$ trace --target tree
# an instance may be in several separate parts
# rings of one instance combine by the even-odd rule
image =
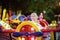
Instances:
[[[14,10],[22,10],[23,14],[26,13],[35,12],[39,14],[39,13],[44,11],[45,9],[46,13],[44,18],[48,21],[51,21],[54,14],[53,10],[52,9],[56,8],[57,5],[60,0],[10,0],[8,3],[10,4],[8,5],[10,9],[11,8]]]
[[[39,14],[39,13],[44,11],[45,9],[46,13],[46,15],[45,13],[44,18],[50,23],[53,19],[54,21],[54,13],[52,9],[55,9],[59,1],[60,0],[31,0],[30,4],[27,9],[28,11],[25,12],[35,12]]]

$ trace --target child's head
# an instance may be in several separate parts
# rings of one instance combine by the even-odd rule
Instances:
[[[40,13],[39,18],[39,20],[42,20],[43,18],[43,13]]]
[[[38,23],[38,17],[37,13],[32,13],[31,16],[31,20],[37,23]]]
[[[31,15],[31,19],[34,20],[38,19],[38,17],[36,13],[32,13]]]

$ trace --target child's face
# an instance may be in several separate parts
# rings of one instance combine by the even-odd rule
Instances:
[[[31,19],[33,20],[37,20],[38,18],[39,17],[35,14],[31,14]]]

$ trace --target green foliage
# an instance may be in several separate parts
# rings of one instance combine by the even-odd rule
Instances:
[[[50,22],[51,20],[53,20],[54,17],[54,12],[52,11],[52,8],[55,8],[57,4],[60,0],[16,0],[16,2],[12,6],[15,5],[15,6],[14,6],[15,8],[14,8],[14,11],[16,8],[17,7],[17,11],[19,9],[22,10],[22,12],[26,13],[35,12],[39,14],[40,12],[43,12],[45,9],[46,13],[44,17],[45,19]],[[14,2],[12,1],[11,5]],[[16,3],[16,2],[18,2]],[[18,4],[17,3],[18,3]],[[16,5],[15,5],[16,4]]]
[[[53,19],[54,21],[54,12],[50,9],[49,8],[44,16],[45,20],[46,19],[50,24]]]
[[[25,11],[29,13],[30,12],[37,12],[39,15],[39,13],[44,11],[45,9],[46,13],[46,15],[45,13],[44,18],[50,23],[53,19],[54,21],[54,13],[52,9],[52,8],[56,8],[57,4],[59,0],[31,0],[30,4],[27,9],[29,10]]]
[[[43,11],[44,10],[48,10],[50,8],[55,8],[57,4],[56,3],[60,0],[31,0],[30,4],[28,8],[28,11],[36,11],[37,13],[38,10]]]

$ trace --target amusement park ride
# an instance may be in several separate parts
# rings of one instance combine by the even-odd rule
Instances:
[[[14,38],[14,40],[42,40],[43,38],[44,33],[48,33],[48,32],[57,32],[60,31],[60,29],[57,28],[52,28],[51,30],[50,28],[42,29],[41,31],[36,24],[33,22],[32,21],[24,21],[24,22],[20,22],[20,21],[15,19],[14,20],[11,20],[9,19],[7,23],[6,20],[5,20],[6,18],[5,18],[5,15],[6,15],[6,9],[5,8],[3,12],[2,20],[0,19],[0,33],[4,34],[4,33],[9,33],[9,34],[12,34],[13,38]],[[45,21],[44,20],[40,20],[40,24],[45,27],[48,27],[49,24]],[[15,29],[14,28],[12,28],[11,24],[13,24],[13,23],[18,23],[17,27]],[[10,40],[10,39],[5,38],[6,40]],[[51,40],[54,40],[54,38],[51,38]],[[52,35],[53,33],[51,34],[52,36],[51,37],[53,37],[54,35]],[[10,22],[9,24],[8,22]],[[11,15],[10,16],[11,16]],[[14,21],[15,20],[15,21]],[[7,34],[6,34],[7,35]]]

